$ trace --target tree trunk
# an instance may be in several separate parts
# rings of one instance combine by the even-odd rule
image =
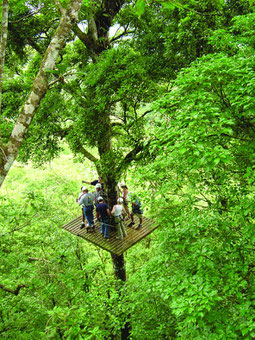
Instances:
[[[106,184],[106,191],[108,202],[109,209],[112,210],[113,206],[117,203],[117,191],[116,189],[117,185],[116,181],[114,177],[110,176],[110,174],[109,173],[107,177],[106,175],[106,179],[104,183]]]
[[[125,282],[127,278],[126,277],[126,271],[125,266],[124,255],[123,254],[119,256],[112,253],[111,254],[113,264],[113,267],[116,280],[117,279]]]
[[[123,254],[119,256],[111,253],[115,277],[118,280],[120,280],[124,282],[127,280],[126,273],[125,265],[124,256]],[[125,322],[127,323],[123,326],[125,327],[121,329],[121,338],[122,340],[126,340],[130,339],[130,337],[131,327],[130,322]]]
[[[8,25],[8,8],[9,8],[8,4],[8,0],[3,0],[2,9],[2,19],[1,30],[0,49],[0,113],[1,115],[2,99],[2,84],[3,72],[5,56],[6,46],[7,41]]]
[[[82,4],[83,0],[71,0],[66,10],[63,9],[61,19],[59,25],[51,42],[46,51],[38,73],[33,83],[33,86],[30,94],[27,100],[21,110],[18,118],[13,129],[12,133],[6,148],[1,147],[0,152],[0,188],[4,180],[8,173],[8,172],[17,156],[20,147],[27,131],[31,123],[36,111],[40,104],[48,89],[48,84],[49,72],[46,70],[52,70],[55,66],[59,53],[64,47],[67,36],[71,30],[73,25],[78,20],[78,13]]]

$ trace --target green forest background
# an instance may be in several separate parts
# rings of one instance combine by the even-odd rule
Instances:
[[[122,7],[114,12],[105,12],[110,2],[106,1],[84,1],[79,17],[80,23],[94,19],[100,37],[96,46],[87,45],[77,26],[70,35],[54,70],[48,70],[51,84],[38,110],[19,151],[18,159],[6,178],[0,192],[0,339],[120,339],[120,331],[128,322],[131,326],[131,339],[255,339],[254,230],[255,140],[255,2],[242,0],[214,1],[120,1]],[[110,197],[115,184],[121,180],[142,199],[145,216],[152,217],[159,228],[125,253],[127,281],[121,284],[115,281],[110,254],[62,230],[61,226],[81,214],[76,201],[83,180],[94,180],[101,173]],[[1,151],[5,149],[20,108],[28,94],[44,53],[59,19],[59,12],[51,1],[14,1],[10,1],[10,17],[0,120],[1,134],[0,143]],[[104,31],[115,25],[121,29],[109,40]],[[102,18],[112,18],[106,25]]]

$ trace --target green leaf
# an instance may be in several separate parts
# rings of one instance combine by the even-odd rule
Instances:
[[[144,12],[146,4],[146,1],[144,0],[137,0],[135,7],[135,11],[138,16],[141,16]]]
[[[176,1],[164,0],[166,1],[160,1],[161,4],[164,8],[173,9],[176,7],[182,9],[186,6],[183,6],[180,2]]]
[[[50,73],[58,75],[60,74],[60,71],[58,70],[45,69],[43,70],[47,73]]]

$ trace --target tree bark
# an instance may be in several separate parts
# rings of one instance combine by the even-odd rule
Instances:
[[[0,113],[1,115],[2,99],[2,84],[3,72],[5,57],[6,45],[7,41],[8,25],[8,11],[9,7],[8,4],[8,0],[3,0],[2,9],[2,19],[1,30],[0,49]]]
[[[29,96],[24,105],[20,111],[19,116],[16,122],[6,148],[1,147],[0,152],[0,188],[4,181],[13,163],[17,156],[18,152],[26,133],[39,106],[48,89],[49,83],[49,72],[46,70],[52,70],[55,66],[59,53],[63,48],[65,44],[65,41],[74,24],[78,18],[78,13],[82,4],[83,0],[71,0],[66,10],[63,10],[59,25],[51,42],[46,51],[38,73],[33,83],[33,86]]]
[[[109,48],[110,44],[109,37],[109,30],[113,22],[114,18],[119,12],[121,8],[124,4],[126,0],[102,0],[100,5],[95,13],[89,17],[87,24],[88,28],[87,34],[81,31],[78,26],[74,26],[73,30],[78,37],[83,43],[87,48],[90,55],[94,63],[96,62],[99,55],[104,51]]]
[[[126,273],[125,265],[124,256],[123,254],[118,256],[112,253],[111,254],[112,260],[115,277],[118,280],[122,280],[120,281],[124,282],[127,280]],[[121,338],[122,340],[126,340],[130,339],[131,327],[130,322],[126,322],[124,326],[121,330]]]

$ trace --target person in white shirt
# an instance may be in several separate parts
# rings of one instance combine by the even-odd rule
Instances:
[[[87,188],[84,188],[84,194],[79,201],[79,205],[83,205],[84,207],[84,214],[86,219],[88,223],[88,227],[93,227],[93,229],[95,229],[93,211],[94,207],[93,203],[95,199],[95,196],[91,193],[89,193]]]
[[[76,201],[77,201],[78,204],[81,199],[82,197],[83,196],[85,195],[85,191],[83,190],[87,189],[85,187],[81,187],[81,191]],[[82,204],[82,220],[81,229],[85,227],[85,218],[84,211],[84,207]]]
[[[120,183],[120,187],[122,191],[121,197],[123,200],[123,204],[125,208],[125,210],[127,214],[127,219],[131,218],[130,217],[130,213],[128,205],[128,198],[129,200],[128,192],[128,188],[125,183]]]
[[[123,199],[122,198],[118,198],[117,200],[117,204],[113,206],[113,208],[111,212],[112,216],[114,216],[114,220],[117,228],[117,239],[123,239],[127,234],[125,227],[123,223],[123,214],[126,215],[127,213],[125,209],[122,204],[123,203]]]

